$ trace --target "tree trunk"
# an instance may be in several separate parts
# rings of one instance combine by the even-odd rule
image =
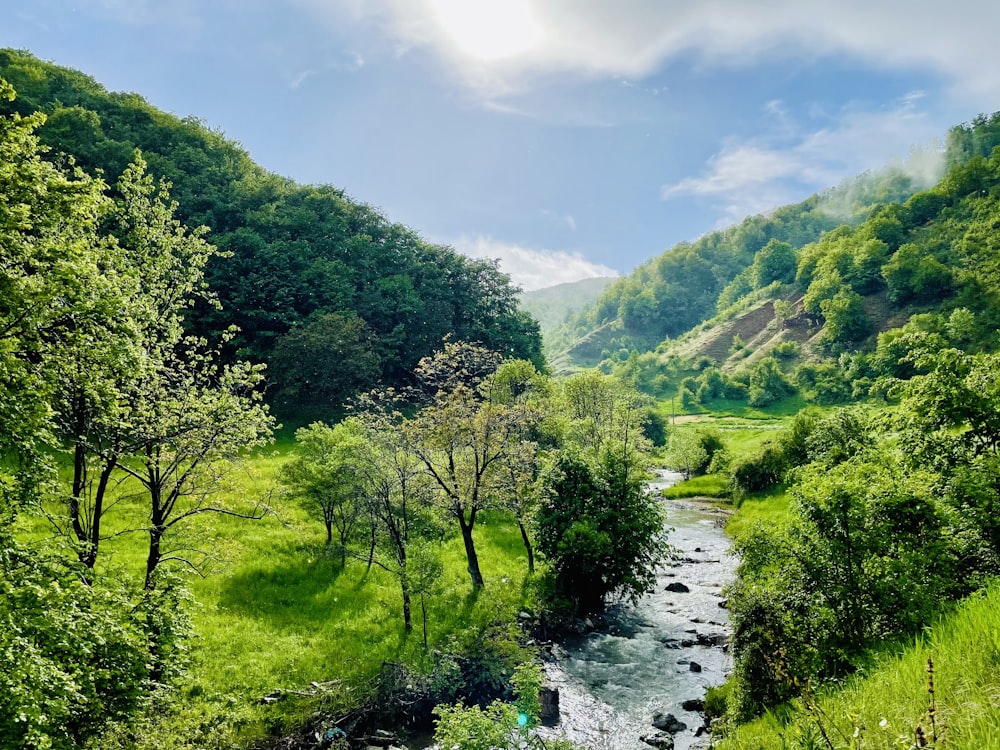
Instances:
[[[403,605],[404,628],[407,633],[412,632],[411,600],[405,575],[401,580],[402,589]]]
[[[425,599],[424,595],[421,594],[422,626],[423,624],[423,643],[425,650],[428,645],[427,615]]]
[[[477,554],[475,548],[472,534],[475,518],[474,513],[467,523],[463,512],[458,512],[458,517],[468,562],[467,568],[469,573],[473,588],[476,589],[484,587],[484,580],[481,573]]]
[[[155,590],[155,585],[154,574],[162,556],[161,549],[161,541],[166,529],[161,525],[150,526],[150,541],[146,567],[146,573],[144,586],[145,590],[150,591]]]
[[[522,520],[519,517],[517,520],[523,543],[525,547],[527,556],[528,568],[529,573],[534,573],[534,565],[533,548],[525,527]]]
[[[325,521],[326,535],[326,545],[329,547],[332,543],[333,536],[332,531],[332,522],[328,521]]]
[[[116,466],[116,459],[109,459],[102,469],[94,496],[93,517],[91,521],[89,540],[81,560],[87,568],[94,569],[99,549],[101,521],[103,513],[103,503],[111,476]]]

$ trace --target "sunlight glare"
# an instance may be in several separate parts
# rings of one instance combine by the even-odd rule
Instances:
[[[440,24],[460,50],[467,55],[486,62],[512,57],[529,50],[541,40],[542,32],[532,12],[530,0],[431,0]]]

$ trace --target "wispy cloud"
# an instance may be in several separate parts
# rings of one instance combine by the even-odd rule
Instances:
[[[954,89],[979,96],[1000,94],[1000,79],[994,73],[1000,63],[1000,47],[995,40],[995,31],[1000,25],[1000,3],[965,0],[941,3],[924,0],[818,0],[809,4],[796,0],[771,0],[749,3],[744,0],[706,0],[696,3],[668,3],[661,0],[621,0],[615,3],[580,3],[576,0],[530,0],[531,16],[538,27],[539,41],[513,57],[484,62],[462,58],[453,38],[435,13],[435,0],[369,0],[362,8],[351,0],[333,4],[311,0],[313,7],[326,9],[347,5],[354,15],[383,26],[404,46],[428,48],[452,63],[448,69],[471,85],[495,92],[524,82],[539,74],[558,73],[641,79],[675,58],[690,57],[705,65],[745,67],[765,59],[817,59],[823,56],[846,56],[880,68],[933,70],[952,82]]]
[[[308,78],[319,75],[328,71],[355,72],[362,69],[365,65],[365,58],[360,54],[353,51],[344,51],[335,59],[328,62],[319,68],[309,68],[301,71],[293,77],[290,83],[291,88],[298,89]]]
[[[615,269],[586,260],[580,253],[555,250],[539,250],[497,240],[488,236],[460,237],[451,244],[460,252],[472,258],[498,259],[501,270],[510,275],[513,282],[528,291],[588,278],[618,276],[620,272]]]
[[[886,109],[875,111],[847,109],[830,118],[824,127],[815,127],[810,120],[801,121],[794,118],[782,102],[769,102],[765,107],[766,116],[780,119],[780,127],[769,128],[768,135],[747,139],[730,138],[709,160],[703,173],[662,187],[660,196],[665,200],[689,196],[711,201],[721,210],[720,224],[730,223],[751,214],[763,212],[830,186],[852,175],[893,162],[902,164],[907,155],[899,150],[907,144],[929,141],[938,134],[936,124],[917,108],[922,96],[921,92],[911,92]],[[941,156],[937,150],[925,149],[905,163],[920,184],[928,184],[940,174]]]

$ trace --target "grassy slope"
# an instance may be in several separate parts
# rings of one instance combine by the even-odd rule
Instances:
[[[798,710],[782,718],[771,714],[743,727],[718,746],[719,750],[826,747],[818,731],[821,725],[835,749],[884,750],[912,747],[918,724],[929,739],[932,733],[929,717],[928,659],[933,659],[938,747],[953,750],[983,750],[1000,747],[1000,585],[994,585],[988,592],[965,600],[956,610],[942,617],[927,633],[896,654],[889,650],[875,657],[871,666],[839,689],[818,695],[817,708],[809,712],[798,700],[793,706]]]
[[[258,704],[258,699],[276,689],[308,689],[311,682],[337,681],[350,690],[335,689],[329,700],[348,700],[377,673],[383,661],[429,662],[429,653],[460,631],[512,620],[525,598],[527,579],[525,554],[516,526],[505,518],[487,513],[481,515],[474,534],[487,587],[480,597],[471,597],[463,546],[456,532],[440,548],[446,567],[442,593],[428,600],[429,650],[423,648],[419,601],[414,602],[414,632],[405,634],[398,580],[376,567],[366,576],[365,564],[351,559],[342,571],[337,556],[326,553],[320,516],[279,498],[274,502],[276,513],[256,522],[208,513],[193,520],[191,546],[212,552],[212,570],[206,578],[188,577],[196,636],[188,678],[181,685],[179,712],[164,721],[154,734],[157,748],[201,747],[208,739],[225,748],[227,735],[245,741],[294,727],[315,708],[315,701],[292,698],[270,706]],[[234,476],[229,499],[251,500],[272,491],[279,468],[286,461],[292,446],[288,439],[250,459],[244,472]],[[99,566],[122,571],[128,579],[141,584],[147,540],[143,533],[121,535],[103,543]],[[142,526],[144,514],[140,499],[127,496],[136,489],[125,484],[118,489],[123,501],[106,516],[107,532]],[[49,533],[40,523],[25,533],[37,539]]]

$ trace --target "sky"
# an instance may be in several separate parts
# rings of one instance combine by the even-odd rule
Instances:
[[[40,58],[81,70],[111,90],[138,92],[154,106],[182,117],[192,115],[241,145],[267,170],[310,184],[332,184],[424,237],[475,257],[497,258],[516,283],[529,290],[588,277],[624,274],[677,243],[808,196],[853,175],[902,159],[943,139],[949,127],[1000,108],[1000,3],[983,0],[687,0],[0,0],[0,46],[28,50]]]

